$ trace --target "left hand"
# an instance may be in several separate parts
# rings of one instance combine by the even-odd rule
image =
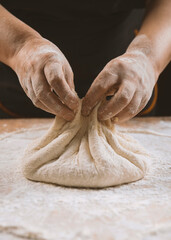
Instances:
[[[98,110],[98,119],[101,121],[109,119],[115,120],[117,116],[118,122],[122,122],[130,119],[139,113],[145,106],[151,97],[154,86],[157,80],[157,75],[153,66],[149,58],[143,53],[139,51],[135,51],[131,52],[128,52],[112,60],[107,64],[94,81],[91,86],[83,100],[82,113],[84,116],[88,116],[94,107],[101,101],[101,104]],[[110,96],[108,95],[113,95],[109,101],[106,100],[106,96]]]

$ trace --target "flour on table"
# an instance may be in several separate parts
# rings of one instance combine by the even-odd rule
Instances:
[[[0,133],[0,239],[7,240],[19,240],[23,239],[46,240],[88,240],[93,239],[100,240],[104,239],[117,240],[171,240],[171,143],[171,139],[163,135],[171,136],[171,117],[145,117],[143,118],[135,118],[121,125],[116,125],[117,130],[121,132],[125,132],[138,140],[150,154],[150,158],[148,160],[149,170],[143,179],[129,184],[124,184],[118,187],[113,187],[102,189],[69,188],[63,187],[53,184],[47,184],[39,182],[28,181],[23,175],[20,168],[23,151],[34,139],[39,138],[45,134],[51,124],[51,120],[41,123],[37,123],[29,127],[9,134],[5,133]],[[146,134],[147,130],[155,132],[160,134]]]
[[[102,123],[97,120],[97,112],[98,106],[93,110],[89,117],[83,117],[81,114],[81,100],[80,103],[80,107],[73,122],[67,122],[60,118],[56,117],[52,126],[46,134],[42,138],[35,141],[28,147],[24,154],[22,162],[23,166],[23,172],[26,178],[36,181],[52,183],[65,186],[99,188],[107,187],[132,182],[141,179],[145,174],[147,167],[146,163],[149,157],[145,150],[140,146],[138,142],[131,137],[120,132],[116,128],[109,120]]]

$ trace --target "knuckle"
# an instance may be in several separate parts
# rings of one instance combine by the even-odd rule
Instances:
[[[103,92],[105,89],[105,85],[103,81],[99,81],[96,83],[96,87],[97,91]]]
[[[113,77],[119,76],[118,75],[115,69],[116,68],[110,67],[106,67],[103,71],[102,77],[106,79],[107,80],[113,80]]]
[[[130,91],[125,90],[121,93],[120,97],[120,101],[124,104],[126,104],[130,101],[131,95]]]
[[[38,59],[42,59],[42,61],[48,63],[46,62],[51,63],[56,59],[56,53],[52,51],[48,51],[50,52],[46,52],[38,55]]]
[[[56,74],[54,70],[52,69],[48,69],[46,72],[46,77],[47,77],[49,82],[53,82],[56,77]]]
[[[102,73],[101,76],[103,78],[107,78],[110,74],[110,72],[108,68],[104,68]]]
[[[101,74],[101,75],[96,82],[96,87],[97,91],[103,92],[107,90],[109,87],[110,84],[111,86],[111,79],[109,79],[109,75],[110,75],[108,71],[105,71],[105,72]]]
[[[125,66],[124,62],[118,58],[116,59],[115,60],[113,63],[118,69],[123,69]]]
[[[137,110],[135,106],[133,106],[128,109],[128,113],[130,116],[134,116],[136,114]]]
[[[53,69],[48,69],[46,72],[46,77],[47,79],[51,86],[52,84],[53,86],[60,83],[61,81],[61,77],[60,79],[59,72],[57,70]]]
[[[129,102],[129,98],[126,96],[121,96],[120,101],[121,103],[125,105]]]
[[[62,76],[59,76],[59,73],[56,71],[50,70],[52,71],[48,71],[48,74],[46,76],[49,83],[52,87],[57,87],[62,85]]]
[[[124,65],[123,61],[122,61],[118,59],[116,62],[116,63],[118,67],[119,68],[123,68],[124,66]]]

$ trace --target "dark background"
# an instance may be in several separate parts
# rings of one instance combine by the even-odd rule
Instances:
[[[55,43],[62,51],[69,61],[74,72],[76,89],[79,96],[83,98],[91,83],[108,61],[124,53],[129,44],[135,36],[133,30],[139,29],[144,15],[144,0],[132,0],[128,1],[118,0],[89,0],[85,1],[77,0],[59,0],[39,1],[5,0],[1,0],[0,3],[17,17],[39,32],[44,37]],[[19,83],[16,74],[8,67],[0,62],[0,102],[13,112],[15,112],[22,117],[48,117],[54,116],[34,107],[30,99],[26,96]],[[156,106],[153,113],[158,116],[171,116],[171,62],[159,77],[158,86],[158,98]],[[0,109],[0,118],[5,118],[10,117]]]
[[[156,109],[156,115],[159,116],[171,116],[171,63],[169,63],[169,64],[162,73],[159,78],[158,82],[158,86],[159,92],[157,104]]]

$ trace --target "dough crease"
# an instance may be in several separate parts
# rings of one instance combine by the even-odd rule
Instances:
[[[113,123],[109,120],[102,123],[98,121],[97,114],[98,106],[96,106],[88,118],[81,115],[81,102],[75,118],[72,122],[68,122],[60,118],[56,117],[52,126],[45,135],[41,138],[32,142],[26,150],[23,157],[22,166],[23,173],[25,177],[31,180],[56,184],[64,186],[75,187],[101,188],[113,186],[131,182],[138,180],[144,177],[147,169],[147,165],[148,155],[135,139],[128,135],[119,132]]]

